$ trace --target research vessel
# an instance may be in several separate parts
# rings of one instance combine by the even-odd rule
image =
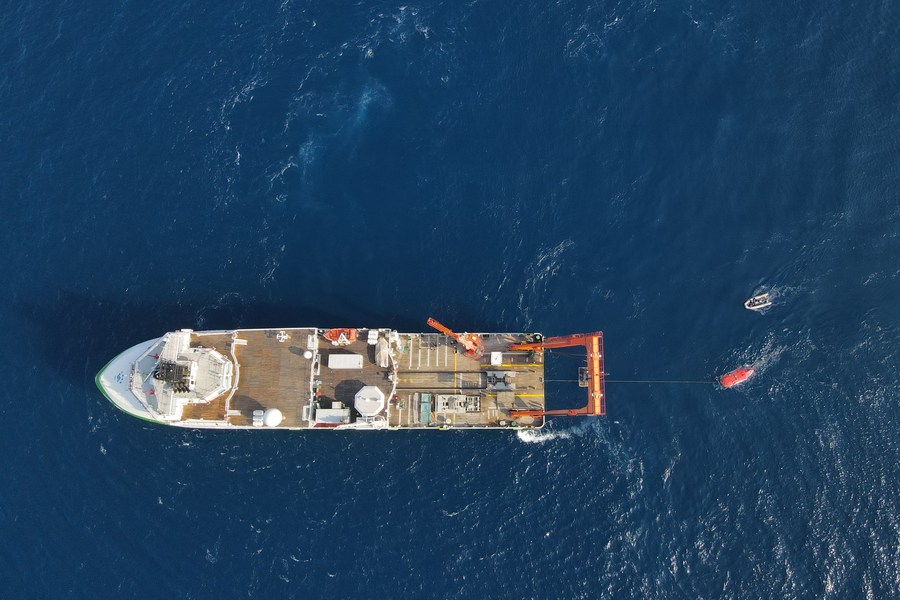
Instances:
[[[133,346],[110,361],[96,376],[97,386],[114,405],[130,415],[153,422],[191,428],[238,429],[333,429],[337,430],[541,428],[549,415],[605,415],[603,332],[546,338],[538,333],[456,333],[433,319],[427,320],[435,333],[403,333],[387,328],[329,328],[241,329],[213,331],[178,330]],[[586,364],[578,370],[578,384],[587,389],[587,405],[581,408],[547,410],[545,403],[544,361],[548,349],[579,346],[585,349]]]

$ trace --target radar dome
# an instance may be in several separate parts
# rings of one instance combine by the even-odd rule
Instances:
[[[271,408],[266,410],[263,417],[263,421],[266,427],[276,427],[281,423],[283,419],[283,415],[280,410],[275,408]]]

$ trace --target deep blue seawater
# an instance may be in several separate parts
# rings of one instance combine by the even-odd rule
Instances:
[[[900,363],[900,9],[896,3],[687,1],[429,2],[24,2],[0,11],[1,329],[0,598],[895,598],[900,596]],[[744,387],[724,392],[711,385],[608,384],[608,418],[559,420],[535,435],[494,432],[289,433],[207,432],[153,426],[116,411],[94,387],[94,374],[121,349],[175,328],[364,325],[419,331],[430,314],[462,330],[538,330],[550,335],[604,329],[610,379],[709,380],[740,364],[754,364],[759,374]],[[742,309],[742,300],[761,288],[776,291],[778,303],[763,316]],[[576,385],[552,386],[551,406],[575,406],[584,397]],[[578,359],[550,357],[558,378],[573,377]]]

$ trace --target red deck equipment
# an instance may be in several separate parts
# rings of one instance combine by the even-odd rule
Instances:
[[[351,344],[352,342],[356,341],[358,332],[356,328],[334,328],[326,331],[322,336],[333,344],[342,346]]]
[[[588,389],[588,403],[585,407],[578,409],[542,410],[510,410],[511,417],[524,416],[551,416],[555,415],[574,416],[601,416],[606,414],[605,395],[605,374],[603,370],[603,332],[598,332],[546,338],[539,342],[522,344],[513,344],[509,346],[509,351],[529,351],[542,352],[548,348],[562,348],[578,346],[584,346],[587,354],[586,385]]]

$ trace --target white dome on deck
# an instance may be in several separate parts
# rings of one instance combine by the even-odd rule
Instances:
[[[263,421],[265,426],[270,427],[276,427],[282,422],[283,418],[283,414],[279,409],[275,408],[271,408],[266,410],[263,417]]]

